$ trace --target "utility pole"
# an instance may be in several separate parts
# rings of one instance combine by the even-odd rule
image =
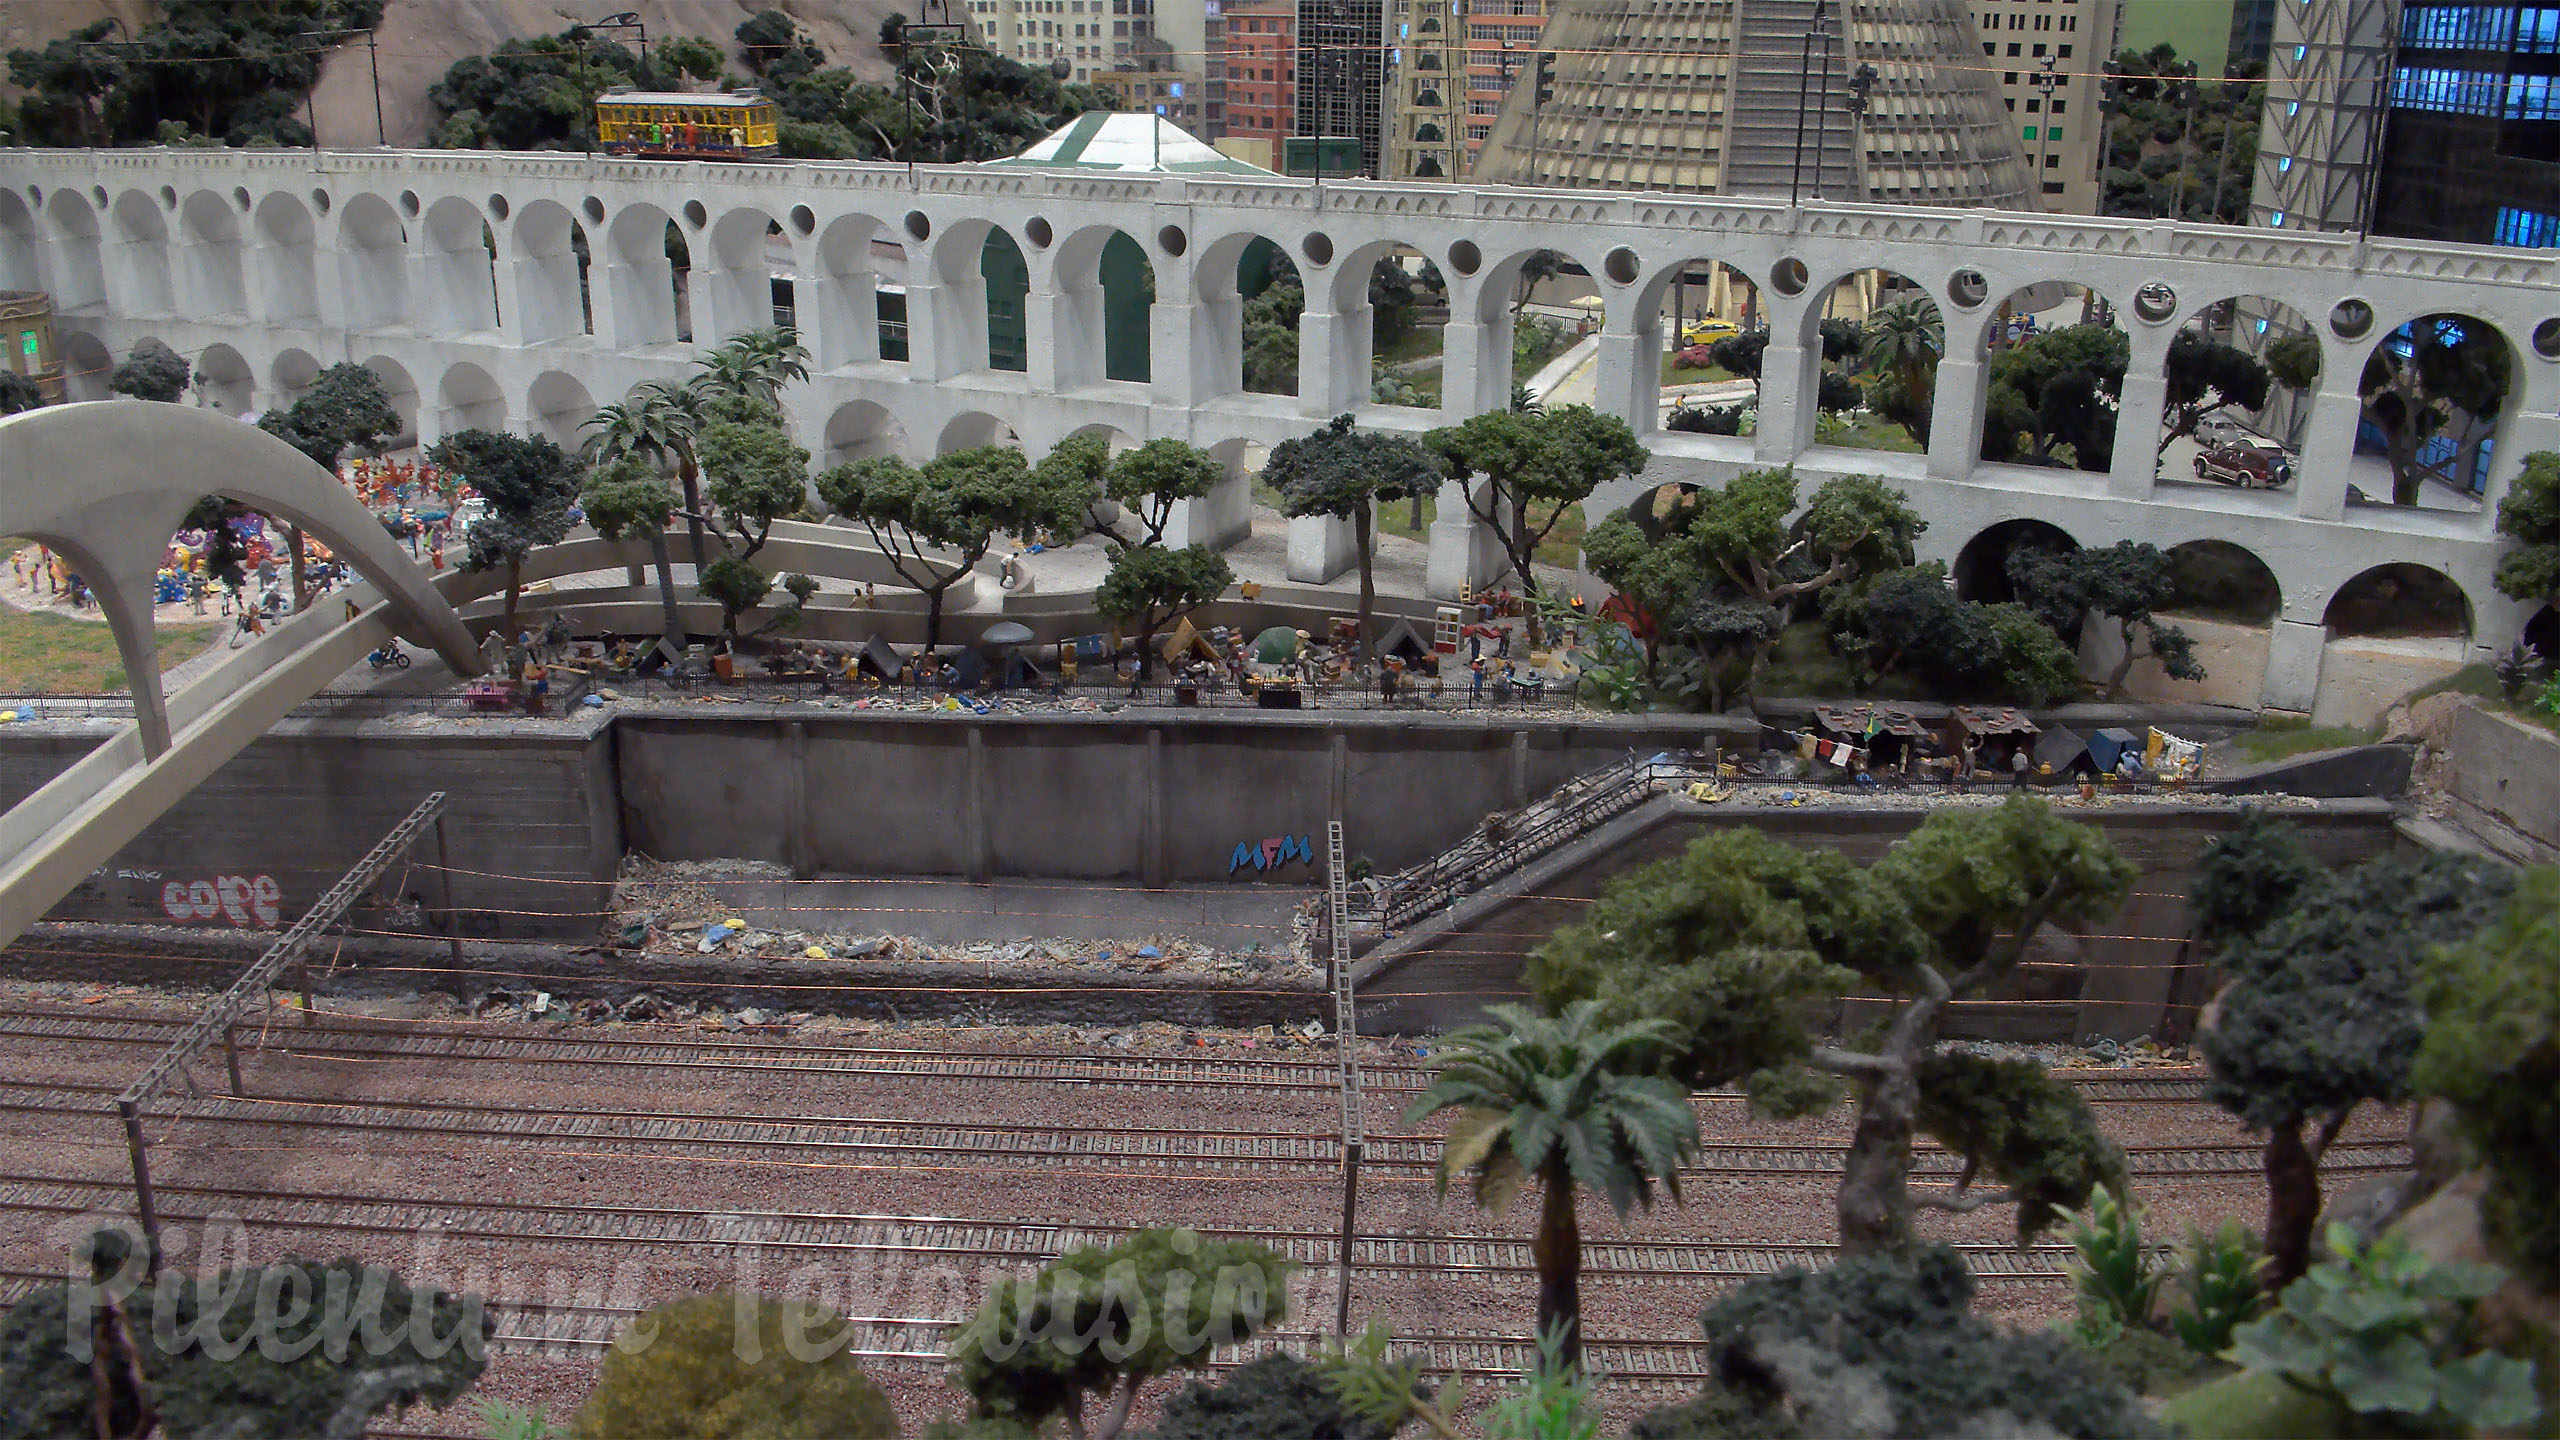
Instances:
[[[366,40],[377,126],[377,146],[387,148],[387,128],[385,123],[375,30],[369,28],[341,28],[298,32],[296,38],[323,42],[332,45],[350,36],[361,35]],[[320,57],[326,53],[323,48],[314,50],[315,74],[312,90],[316,92],[317,68]],[[311,118],[310,92],[306,91],[307,118]],[[316,123],[313,119],[314,149],[318,149]]]
[[[1822,46],[1826,70],[1829,57],[1829,39],[1827,31],[1828,0],[1816,0],[1812,24],[1804,36],[1800,66],[1799,90],[1790,196],[1791,207],[1801,203],[1804,141],[1810,102],[1810,86],[1817,43]],[[1814,198],[1819,199],[1820,179],[1818,168],[1820,164],[1819,137],[1817,137],[1817,172]]]
[[[2041,69],[2032,78],[2032,84],[2040,93],[2041,124],[2036,179],[2037,209],[2046,209],[2041,197],[2045,194],[2044,172],[2050,161],[2049,151],[2053,128],[2051,121],[2054,92],[2061,81],[2056,73],[2056,58],[2049,56],[2043,60]]]

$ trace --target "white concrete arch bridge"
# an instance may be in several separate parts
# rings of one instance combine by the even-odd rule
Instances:
[[[51,290],[75,368],[95,368],[149,336],[197,359],[218,402],[237,409],[288,400],[322,363],[356,360],[380,370],[423,439],[474,424],[569,436],[592,405],[689,365],[682,321],[703,341],[774,320],[779,278],[816,359],[811,380],[785,396],[820,462],[891,450],[915,458],[1012,434],[1035,452],[1079,430],[1188,439],[1238,466],[1230,485],[1180,518],[1176,538],[1226,544],[1248,523],[1243,457],[1347,409],[1380,428],[1420,429],[1507,403],[1514,279],[1531,254],[1554,249],[1587,268],[1601,299],[1597,402],[1643,432],[1654,459],[1643,476],[1585,505],[1593,521],[1663,482],[1715,486],[1744,467],[1792,462],[1810,485],[1839,473],[1880,473],[1908,490],[1930,522],[1923,557],[1951,559],[1991,525],[2032,517],[2084,544],[2224,542],[2257,557],[2280,591],[2259,700],[2308,710],[2319,693],[2330,602],[2355,578],[2386,562],[2437,571],[2463,592],[2473,657],[2506,647],[2530,617],[2493,591],[2495,502],[2528,451],[2560,447],[2560,266],[2541,252],[2088,218],[1630,194],[845,163],[689,164],[547,154],[154,149],[0,152],[0,285]],[[2234,296],[2274,301],[2310,319],[2324,359],[2296,485],[2249,492],[2160,482],[2152,454],[2168,344],[2184,322]],[[2462,511],[2349,504],[2358,375],[2374,344],[2414,317],[2462,314],[2504,336],[2516,360],[2482,506]],[[2110,304],[2131,339],[2114,465],[2104,473],[1986,463],[1979,457],[1988,355],[1981,322],[2023,286],[2081,285]],[[1816,443],[1821,304],[1841,278],[1878,268],[1906,276],[1940,303],[1950,328],[1926,455],[1893,455]],[[1754,438],[1663,433],[1657,404],[1663,292],[1691,261],[1724,262],[1755,282],[1772,329]],[[1435,411],[1369,405],[1371,263],[1400,246],[1427,256],[1449,281],[1442,406]],[[1284,249],[1308,286],[1295,397],[1242,390],[1236,263],[1256,237]],[[1136,241],[1153,271],[1149,382],[1105,379],[1100,252],[1114,231]],[[1023,369],[992,368],[982,252],[1001,232],[1028,268]],[[1447,594],[1497,560],[1449,494],[1433,537],[1432,588]],[[1309,520],[1292,531],[1292,577],[1324,579],[1346,563],[1340,528]],[[883,296],[903,293],[904,333],[883,325]]]

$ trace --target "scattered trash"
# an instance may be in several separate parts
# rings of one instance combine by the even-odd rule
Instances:
[[[824,946],[816,945],[810,945],[802,952],[805,959],[824,960],[830,958],[829,953]]]
[[[1138,958],[1155,959],[1162,957],[1162,952],[1157,946],[1150,945],[1141,947],[1135,952]]]

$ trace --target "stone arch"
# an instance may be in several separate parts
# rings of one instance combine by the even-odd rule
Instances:
[[[871,401],[853,401],[840,406],[830,415],[823,432],[822,469],[874,458],[904,456],[908,447],[908,434],[891,411]]]
[[[2324,638],[2311,720],[2317,725],[2368,726],[2402,695],[2455,672],[2470,658],[2475,615],[2470,596],[2444,572],[2425,565],[2397,562],[2367,568],[2331,592],[2323,608]]]
[[[518,331],[526,344],[539,344],[582,336],[592,331],[588,290],[590,257],[582,228],[566,207],[552,200],[535,200],[518,210],[511,224],[507,249],[513,258]]]
[[[708,313],[696,315],[696,334],[716,340],[786,322],[779,287],[790,284],[792,245],[779,220],[760,208],[743,207],[726,211],[709,227],[706,256],[695,291],[697,302]],[[784,273],[777,276],[775,260],[780,259]],[[796,312],[796,290],[791,309]]]
[[[885,227],[874,217],[855,214],[835,217],[817,237],[815,256],[819,282],[794,298],[803,329],[812,334],[818,367],[830,369],[886,358],[905,359],[905,294],[899,290],[893,316],[885,312],[874,246],[888,238]],[[884,346],[882,330],[894,318],[900,344]]]
[[[1445,320],[1435,324],[1429,319],[1430,277],[1440,273],[1427,252],[1402,240],[1382,239],[1364,243],[1339,259],[1329,285],[1338,324],[1335,364],[1353,382],[1359,402],[1428,409],[1439,408]],[[1400,312],[1381,312],[1371,301],[1371,281],[1381,262],[1392,263],[1413,295],[1415,305]],[[1376,384],[1369,378],[1380,359],[1399,386],[1394,390]],[[1377,398],[1388,393],[1398,397],[1390,401]]]
[[[1156,274],[1144,246],[1121,229],[1097,225],[1077,231],[1060,242],[1051,272],[1058,310],[1054,342],[1060,391],[1103,381],[1146,382],[1151,371],[1150,332]]]
[[[1724,390],[1708,391],[1708,386],[1729,386],[1734,377],[1714,369],[1680,364],[1680,355],[1691,348],[1685,337],[1692,332],[1708,339],[1765,328],[1768,319],[1763,297],[1746,270],[1716,255],[1689,255],[1651,269],[1632,299],[1632,325],[1640,360],[1636,388],[1642,397],[1631,419],[1647,430],[1669,428],[1667,422],[1679,413],[1682,430],[1697,433],[1694,420],[1685,413],[1749,402],[1750,396],[1728,397]]]
[[[1561,296],[1571,300],[1603,289],[1589,260],[1559,246],[1518,250],[1484,265],[1474,282],[1479,374],[1477,398],[1464,406],[1470,412],[1506,406],[1515,387],[1526,384],[1547,362],[1571,349],[1585,329],[1583,322],[1529,310],[1542,287],[1549,305]],[[1520,365],[1523,344],[1527,347],[1527,366]]]
[[[47,289],[39,258],[41,246],[39,225],[35,216],[17,191],[0,189],[0,289],[38,291]]]
[[[68,331],[60,336],[60,346],[64,360],[67,397],[75,401],[107,400],[114,397],[109,381],[114,365],[113,357],[104,343],[95,334],[85,331]]]
[[[667,230],[672,218],[656,206],[636,203],[615,213],[606,230],[606,296],[615,344],[624,349],[677,342],[681,333],[677,296],[682,287],[667,251]]]
[[[337,226],[341,307],[345,324],[351,331],[391,329],[407,323],[409,299],[406,229],[389,202],[378,195],[366,193],[350,196],[340,210]]]
[[[0,420],[0,529],[45,542],[78,564],[110,623],[133,688],[143,758],[157,758],[172,747],[169,709],[157,683],[158,657],[153,618],[153,584],[170,534],[202,493],[217,492],[314,534],[356,567],[391,602],[399,629],[415,642],[431,643],[458,674],[478,673],[478,657],[457,615],[336,478],[264,431],[189,406],[153,404],[50,406]],[[79,475],[77,487],[47,482],[61,475]]]
[[[1658,544],[1681,523],[1686,512],[1693,511],[1702,486],[1685,482],[1665,482],[1642,491],[1629,502],[1623,513],[1648,539]]]
[[[314,355],[297,348],[287,348],[279,353],[270,368],[271,405],[288,405],[309,389],[321,367]]]
[[[2331,638],[2362,637],[2393,639],[2424,638],[2468,638],[2474,630],[2474,608],[2463,588],[2440,569],[2408,562],[2393,562],[2367,568],[2336,587],[2323,608],[2323,623]]]
[[[2470,312],[2435,311],[2404,318],[2395,329],[2376,329],[2376,338],[2361,349],[2360,374],[2371,375],[2379,364],[2396,369],[2409,363],[2422,343],[2457,351],[2478,346],[2486,359],[2503,366],[2503,383],[2493,389],[2493,405],[2477,411],[2447,400],[2440,430],[2423,438],[2406,429],[2395,443],[2393,419],[2406,408],[2398,396],[2384,390],[2359,410],[2351,473],[2351,503],[2360,495],[2368,506],[2397,505],[2470,511],[2485,497],[2497,449],[2522,398],[2525,352],[2498,324]]]
[[[507,405],[503,392],[495,380],[479,365],[460,361],[449,368],[439,382],[438,398],[443,411],[442,433],[449,434],[464,429],[505,430],[508,418]]]
[[[2063,528],[2042,520],[2021,518],[1998,522],[1975,534],[1960,550],[1950,573],[1959,598],[1986,603],[2000,603],[2016,598],[2005,568],[2008,556],[2017,549],[2030,547],[2067,551],[2079,549],[2079,542]]]
[[[422,220],[419,245],[427,302],[441,330],[474,333],[496,330],[500,326],[495,285],[496,250],[494,235],[480,209],[469,201],[447,196],[428,207]]]
[[[1019,449],[1023,446],[1018,431],[1010,422],[985,412],[967,411],[957,415],[945,425],[936,442],[935,456],[990,445],[1011,445]]]
[[[1853,448],[1918,453],[1926,450],[1938,368],[1946,353],[1948,319],[1926,287],[1902,272],[1865,267],[1842,274],[1805,311],[1797,338],[1805,363],[1798,394],[1813,402],[1802,407],[1808,440]],[[1897,359],[1868,358],[1870,338],[1891,349]],[[1889,413],[1878,415],[1869,409],[1869,392],[1876,392]]]
[[[361,362],[380,380],[388,400],[404,422],[401,434],[385,444],[387,450],[420,443],[423,437],[419,425],[421,394],[418,384],[405,366],[388,356],[375,355]]]
[[[191,318],[238,317],[247,314],[240,222],[231,200],[215,191],[199,190],[187,196],[179,209],[183,279],[181,290]]]
[[[2006,402],[2009,393],[1992,376],[2001,352],[2049,332],[2087,325],[2107,325],[2129,346],[2132,338],[2118,321],[2116,306],[2101,292],[2078,280],[2051,280],[2019,286],[1993,306],[1976,328],[1975,351],[1986,363],[1982,386],[1983,410],[1978,422],[1982,458],[1987,462],[2073,468],[2101,476],[2111,470],[2116,426],[2113,406],[2122,393],[2121,377],[2091,412],[2051,405],[2023,408]],[[2137,423],[2126,443],[2141,444],[2142,425]]]
[[[582,442],[581,427],[598,409],[587,387],[575,377],[557,369],[538,374],[528,389],[525,408],[533,433],[548,436],[564,450],[576,454]]]
[[[316,225],[305,203],[288,192],[276,191],[260,200],[252,214],[258,240],[256,285],[262,300],[260,311],[270,323],[309,326],[318,323]]]
[[[256,409],[256,383],[254,373],[239,351],[227,344],[218,342],[206,346],[197,357],[194,369],[194,385],[198,405],[236,417]]]
[[[1305,280],[1287,248],[1272,238],[1247,231],[1222,236],[1203,247],[1193,268],[1195,296],[1212,354],[1204,359],[1204,372],[1193,379],[1201,399],[1241,392],[1287,395],[1297,394],[1299,338],[1295,316],[1285,315],[1248,335],[1248,311],[1274,285],[1298,285],[1302,312]]]
[[[2231,624],[2261,627],[2272,625],[2282,612],[2284,599],[2279,576],[2252,550],[2220,538],[2201,538],[2167,547],[2165,552],[2172,566],[2173,595],[2165,611]]]
[[[47,225],[53,242],[48,282],[54,296],[57,314],[103,306],[106,294],[99,220],[89,201],[68,186],[54,189],[45,206]]]
[[[156,198],[142,191],[126,191],[115,199],[111,212],[118,258],[116,283],[119,300],[118,309],[125,315],[164,317],[173,314],[174,293],[168,228]]]

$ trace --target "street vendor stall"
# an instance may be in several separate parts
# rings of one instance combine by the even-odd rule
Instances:
[[[1911,760],[1931,749],[1929,732],[1909,710],[1863,702],[1855,705],[1824,704],[1815,706],[1811,730],[1816,740],[1846,744],[1866,752],[1864,767],[1871,772],[1895,771],[1908,774]]]
[[[2009,774],[2011,755],[2023,749],[2033,758],[2033,747],[2041,730],[2023,712],[2012,707],[1956,706],[1949,715],[1945,735],[1947,747],[1959,757],[1971,750],[1974,771],[1987,777]]]

